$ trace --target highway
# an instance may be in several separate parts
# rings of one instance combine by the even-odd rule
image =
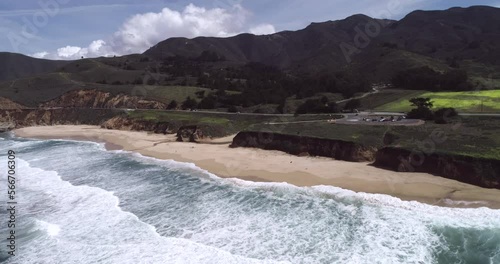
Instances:
[[[197,110],[193,111],[185,110],[176,110],[154,109],[136,109],[114,108],[82,108],[84,107],[76,108],[70,108],[54,107],[52,108],[25,108],[22,110],[46,110],[69,109],[83,109],[106,110],[112,110],[135,111],[157,111],[161,112],[184,113],[198,113],[207,114],[230,115],[257,116],[287,117],[293,117],[295,114],[277,114],[255,113],[234,113],[217,111],[209,110]],[[379,111],[373,112],[364,111],[357,114],[359,115],[382,116],[403,116],[407,114],[400,112],[383,112]],[[460,116],[467,116],[490,117],[500,117],[500,113],[459,113]],[[356,115],[356,113],[330,113],[332,114],[327,113],[325,114],[304,114],[300,116],[325,116],[341,114],[347,117]],[[19,110],[17,109],[1,109],[4,110]]]

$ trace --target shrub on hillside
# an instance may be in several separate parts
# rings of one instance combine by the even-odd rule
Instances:
[[[339,112],[337,105],[335,102],[325,103],[324,101],[315,99],[310,99],[312,100],[307,100],[304,104],[300,105],[297,109],[295,115],[306,114],[328,113],[335,113]]]
[[[361,100],[359,99],[350,99],[346,104],[344,108],[344,110],[348,110],[352,112],[353,111],[361,107]]]
[[[434,114],[431,109],[427,108],[419,107],[421,108],[417,108],[413,109],[409,112],[408,111],[407,117],[411,119],[434,120]]]
[[[442,108],[434,112],[434,117],[435,123],[440,124],[446,124],[450,122],[452,118],[458,116],[458,114],[454,108]]]
[[[471,86],[468,82],[468,75],[466,71],[457,69],[442,73],[434,70],[428,67],[422,67],[420,68],[409,69],[400,72],[395,75],[392,80],[392,84],[396,87],[413,90],[443,91],[455,91],[470,90]]]
[[[237,113],[238,111],[237,107],[232,105],[230,107],[229,105],[228,112],[231,113]]]
[[[182,104],[182,109],[194,109],[196,108],[198,104],[196,100],[191,98],[191,97],[188,96],[184,102]]]
[[[178,106],[178,104],[176,100],[172,100],[167,107],[168,110],[176,109]]]
[[[217,98],[211,94],[202,99],[198,105],[198,108],[201,109],[215,109],[216,107],[217,102]]]

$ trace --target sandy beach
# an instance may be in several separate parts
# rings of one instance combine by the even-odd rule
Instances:
[[[387,194],[406,200],[413,200],[442,206],[465,207],[481,207],[500,208],[500,190],[486,189],[423,173],[400,173],[376,168],[367,163],[355,163],[315,157],[298,157],[281,152],[247,148],[229,148],[230,137],[216,140],[211,144],[204,144],[175,142],[175,135],[161,135],[142,132],[137,132],[102,129],[96,126],[44,126],[42,127],[30,127],[14,130],[15,135],[20,137],[44,139],[67,139],[105,142],[108,149],[120,149],[137,152],[143,155],[163,159],[169,159],[181,162],[189,162],[220,177],[229,178],[238,178],[251,181],[276,182],[285,182],[299,186],[330,185],[359,192]]]

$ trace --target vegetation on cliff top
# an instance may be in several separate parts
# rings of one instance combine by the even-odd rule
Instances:
[[[450,124],[437,124],[429,122],[421,126],[374,126],[352,125],[343,125],[328,123],[290,124],[275,126],[260,124],[251,127],[246,131],[263,132],[270,132],[293,135],[331,139],[355,142],[367,146],[371,146],[379,148],[385,146],[392,146],[404,148],[410,150],[419,150],[427,152],[440,153],[447,153],[482,158],[500,159],[500,118],[486,117],[456,117]],[[435,140],[436,135],[440,135],[441,140]]]
[[[138,120],[144,120],[156,122],[168,122],[186,126],[191,125],[210,127],[215,133],[210,136],[219,137],[237,133],[250,127],[256,124],[283,123],[293,122],[314,121],[322,120],[325,121],[334,118],[340,118],[340,116],[320,115],[310,115],[294,117],[293,116],[259,115],[232,114],[220,113],[186,112],[178,112],[147,110],[136,110],[127,112],[128,117]]]

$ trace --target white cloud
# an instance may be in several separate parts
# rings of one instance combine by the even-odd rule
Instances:
[[[250,29],[250,33],[257,35],[265,35],[272,34],[276,32],[276,30],[274,26],[270,24],[261,24]]]
[[[141,53],[163,40],[172,37],[184,37],[191,38],[199,36],[206,36],[225,37],[232,36],[247,31],[257,34],[268,34],[276,32],[274,28],[271,24],[263,24],[253,28],[249,29],[246,24],[249,17],[250,13],[240,5],[236,5],[227,9],[217,8],[208,9],[190,4],[181,11],[177,11],[165,8],[159,13],[152,13],[137,14],[125,21],[119,29],[107,40],[98,40],[94,41],[87,47],[79,47],[69,46],[61,48],[52,53],[44,52],[37,53],[40,57],[55,59],[77,59],[81,57],[91,57],[117,55],[121,55],[133,53]]]
[[[31,55],[32,57],[39,58],[45,58],[48,54],[49,56],[49,53],[44,51],[42,52],[38,52]]]
[[[82,53],[82,49],[81,47],[71,46],[67,46],[65,47],[64,47],[57,49],[57,55],[62,58],[69,58],[77,55]]]

